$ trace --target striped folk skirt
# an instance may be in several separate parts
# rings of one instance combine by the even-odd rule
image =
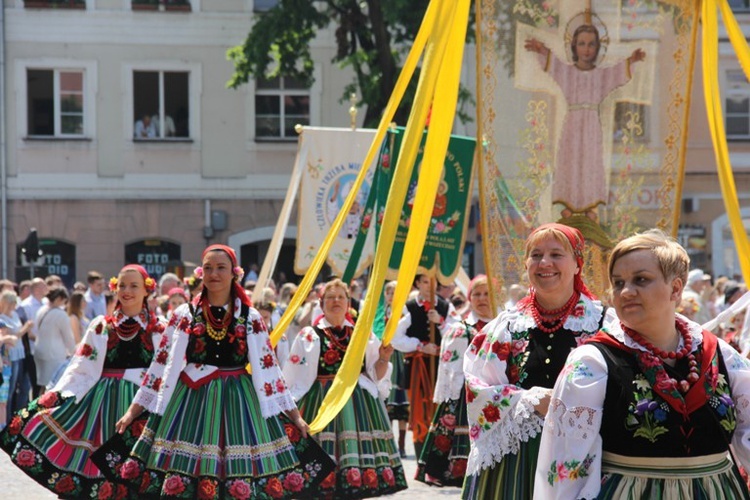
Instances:
[[[598,499],[629,499],[656,498],[664,500],[679,500],[688,498],[694,500],[750,499],[748,488],[737,469],[727,454],[720,454],[697,457],[665,458],[627,457],[605,452],[602,458],[602,485]]]
[[[314,464],[301,464],[279,416],[263,418],[251,376],[243,369],[225,371],[219,376],[197,385],[183,378],[178,383],[163,415],[151,415],[140,435],[130,439],[126,432],[124,444],[135,443],[130,453],[121,453],[116,444],[104,446],[97,455],[107,463],[106,469],[142,498],[198,498],[204,500],[224,498],[239,499],[273,499],[305,496],[307,487],[316,475]]]
[[[0,436],[0,446],[9,453],[13,462],[37,482],[62,498],[123,498],[128,495],[126,488],[108,481],[90,459],[92,453],[115,433],[115,424],[127,410],[138,388],[135,384],[115,376],[103,376],[77,404],[74,397],[62,398],[58,392],[47,392],[16,413],[10,424]]]
[[[357,385],[349,400],[339,414],[318,434],[314,436],[326,453],[336,461],[338,467],[311,493],[313,498],[343,498],[350,499],[375,497],[394,493],[407,488],[405,476],[393,435],[390,421],[383,402]],[[304,419],[308,422],[313,421],[332,383],[332,379],[318,378],[311,388],[297,403]]]
[[[458,399],[446,401],[438,405],[418,461],[417,472],[415,478],[419,481],[427,483],[435,481],[444,486],[463,486],[470,446],[467,412],[465,401],[465,389],[462,388]]]
[[[462,499],[484,500],[489,498],[508,499],[531,499],[533,495],[533,488],[541,438],[541,433],[525,442],[521,442],[518,454],[506,454],[499,463],[495,463],[492,467],[481,470],[478,474],[467,476],[465,480],[462,492]]]

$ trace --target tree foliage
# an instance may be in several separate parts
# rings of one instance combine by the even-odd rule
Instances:
[[[271,78],[279,76],[290,77],[310,85],[314,82],[314,64],[309,45],[319,31],[335,25],[336,53],[332,61],[342,67],[352,67],[355,79],[347,86],[341,101],[347,100],[352,92],[361,96],[361,105],[366,105],[365,126],[376,126],[391,94],[400,71],[402,58],[408,53],[430,0],[280,0],[275,7],[259,15],[244,43],[229,50],[228,57],[234,64],[235,71],[228,83],[228,87],[235,88],[260,77]],[[415,76],[395,118],[398,124],[405,124],[419,75]],[[470,116],[462,111],[463,105],[474,102],[470,92],[464,88],[460,91],[458,116],[463,122],[471,121]]]

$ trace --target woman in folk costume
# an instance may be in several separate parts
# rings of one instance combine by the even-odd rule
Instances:
[[[289,425],[299,435],[306,435],[307,425],[300,415],[282,377],[269,337],[259,315],[238,283],[243,274],[232,249],[224,245],[211,245],[202,254],[203,290],[193,303],[183,305],[174,312],[157,353],[157,362],[152,365],[133,403],[116,426],[119,433],[144,410],[153,408],[153,413],[129,454],[115,447],[101,449],[98,458],[106,463],[106,468],[142,497],[197,498],[286,498],[302,494],[306,484],[316,474],[313,463],[309,471],[302,467],[279,415],[285,413],[291,421]],[[250,363],[252,376],[244,367]],[[126,444],[135,440],[125,439]]]
[[[464,358],[464,370],[467,387],[467,407],[471,445],[462,498],[531,498],[540,436],[552,388],[569,352],[599,330],[605,320],[605,308],[591,294],[581,279],[584,241],[579,230],[560,224],[544,224],[531,232],[525,243],[525,266],[530,286],[530,294],[488,324],[473,340]]]
[[[470,311],[466,319],[454,325],[442,338],[440,359],[434,396],[434,402],[438,405],[418,462],[416,479],[424,483],[448,486],[463,486],[470,445],[469,441],[466,408],[465,380],[463,370],[464,355],[473,338],[493,318],[486,275],[479,275],[470,282],[468,290]]]
[[[394,348],[384,345],[371,333],[365,356],[364,366],[351,398],[339,413],[317,437],[325,452],[337,462],[336,470],[327,477],[313,494],[317,498],[368,498],[394,493],[407,487],[402,465],[394,441],[390,422],[383,401],[390,388],[390,357]],[[349,299],[348,287],[338,278],[325,284],[322,295],[323,316],[312,325],[301,330],[292,345],[289,357],[284,369],[284,375],[305,419],[314,418],[331,386],[351,340],[353,325],[347,318]]]
[[[750,466],[750,362],[722,340],[676,312],[687,277],[690,259],[683,247],[660,231],[652,230],[626,239],[616,245],[609,258],[609,276],[613,304],[619,318],[588,342],[570,354],[553,393],[543,431],[536,476],[535,499],[574,498],[749,499],[750,495],[737,466]]]
[[[69,365],[55,386],[15,415],[6,431],[0,434],[0,446],[10,454],[14,463],[43,486],[63,498],[123,498],[128,490],[106,480],[89,456],[115,433],[115,424],[131,403],[160,342],[165,327],[146,306],[146,299],[157,284],[140,265],[126,265],[110,283],[117,295],[117,304],[112,317],[100,316],[92,321]]]

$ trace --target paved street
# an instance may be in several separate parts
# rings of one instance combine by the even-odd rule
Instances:
[[[56,496],[48,492],[20,471],[10,462],[9,458],[5,453],[0,451],[0,497],[4,500],[43,500],[56,498]],[[438,499],[454,499],[460,496],[460,488],[440,488],[430,487],[413,479],[416,469],[416,461],[409,434],[407,438],[406,450],[408,455],[404,462],[405,471],[409,485],[409,489],[384,498],[406,498],[418,500]]]

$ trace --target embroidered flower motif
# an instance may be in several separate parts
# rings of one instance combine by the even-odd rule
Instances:
[[[293,355],[289,356],[288,361],[292,364],[299,364],[301,359],[297,354],[291,354]]]
[[[49,391],[40,396],[38,400],[38,405],[44,408],[50,408],[55,405],[58,401],[58,394],[55,392]]]
[[[492,423],[498,421],[500,417],[500,412],[496,405],[489,403],[482,409],[482,413],[487,422]]]
[[[276,379],[276,384],[275,382],[276,388],[276,392],[279,393],[283,393],[286,389],[286,387],[283,380],[281,379]]]
[[[23,427],[23,422],[20,416],[17,415],[12,418],[11,422],[8,427],[8,431],[10,435],[18,435]]]
[[[340,355],[337,350],[333,349],[329,349],[324,353],[323,358],[324,362],[329,365],[333,365],[341,359]]]
[[[70,493],[76,489],[76,484],[72,476],[68,474],[64,474],[60,480],[55,483],[54,488],[55,493],[64,494]]]
[[[262,362],[264,368],[268,368],[273,367],[275,363],[274,360],[273,356],[270,354],[268,354],[264,356],[263,355]]]
[[[124,479],[133,479],[139,476],[141,472],[140,466],[136,461],[132,459],[128,459],[120,468],[119,472],[120,476]]]
[[[229,484],[228,493],[234,498],[238,500],[249,500],[251,493],[251,489],[249,485],[244,481],[240,480],[235,480]]]
[[[457,420],[455,415],[451,414],[444,414],[438,421],[448,430],[454,430]]]
[[[367,488],[373,489],[377,488],[378,484],[378,479],[376,471],[373,469],[366,469],[362,475],[363,485]]]
[[[583,461],[574,460],[557,463],[557,461],[552,462],[547,474],[547,478],[550,485],[554,485],[554,483],[567,479],[572,480],[576,480],[580,478],[584,478],[589,476],[589,470],[594,459],[594,456],[587,454]]]
[[[301,438],[301,434],[298,428],[294,425],[289,423],[285,423],[284,426],[285,433],[292,444],[296,444]]]
[[[320,485],[322,489],[329,489],[333,488],[336,484],[336,475],[335,471],[331,471],[321,483]]]
[[[81,344],[76,352],[76,355],[80,357],[87,358],[91,356],[94,352],[94,349],[89,345],[85,343],[84,343],[82,344]]]
[[[172,475],[167,477],[163,485],[163,493],[172,496],[176,496],[180,494],[185,491],[185,486],[184,482],[182,478],[176,475]]]
[[[446,454],[450,450],[452,443],[451,438],[443,434],[438,434],[435,438],[434,442],[435,446],[441,453]]]
[[[466,459],[457,459],[452,462],[449,469],[450,473],[454,478],[463,477],[466,475],[467,461]]]
[[[304,479],[302,475],[296,472],[290,472],[284,480],[283,485],[285,489],[293,492],[297,492],[301,491],[304,485]]]
[[[267,381],[264,385],[264,390],[267,396],[271,396],[273,394],[274,390],[273,386],[269,383]]]
[[[284,493],[283,486],[280,480],[275,477],[271,477],[268,482],[264,490],[267,494],[273,498],[281,498]]]
[[[23,468],[28,468],[34,466],[36,462],[36,455],[32,450],[23,448],[17,452],[14,458],[15,463],[19,466]]]
[[[346,473],[346,479],[349,484],[354,487],[361,487],[361,474],[359,468],[350,468]]]
[[[212,500],[218,496],[217,486],[218,486],[216,481],[206,478],[202,478],[198,484],[198,496],[199,500]]]
[[[393,470],[389,467],[387,467],[383,469],[382,474],[383,479],[389,487],[390,486],[394,486],[395,484],[395,476]]]
[[[159,351],[156,357],[155,361],[159,364],[165,365],[168,358],[168,353],[164,350],[160,350],[162,351]]]

